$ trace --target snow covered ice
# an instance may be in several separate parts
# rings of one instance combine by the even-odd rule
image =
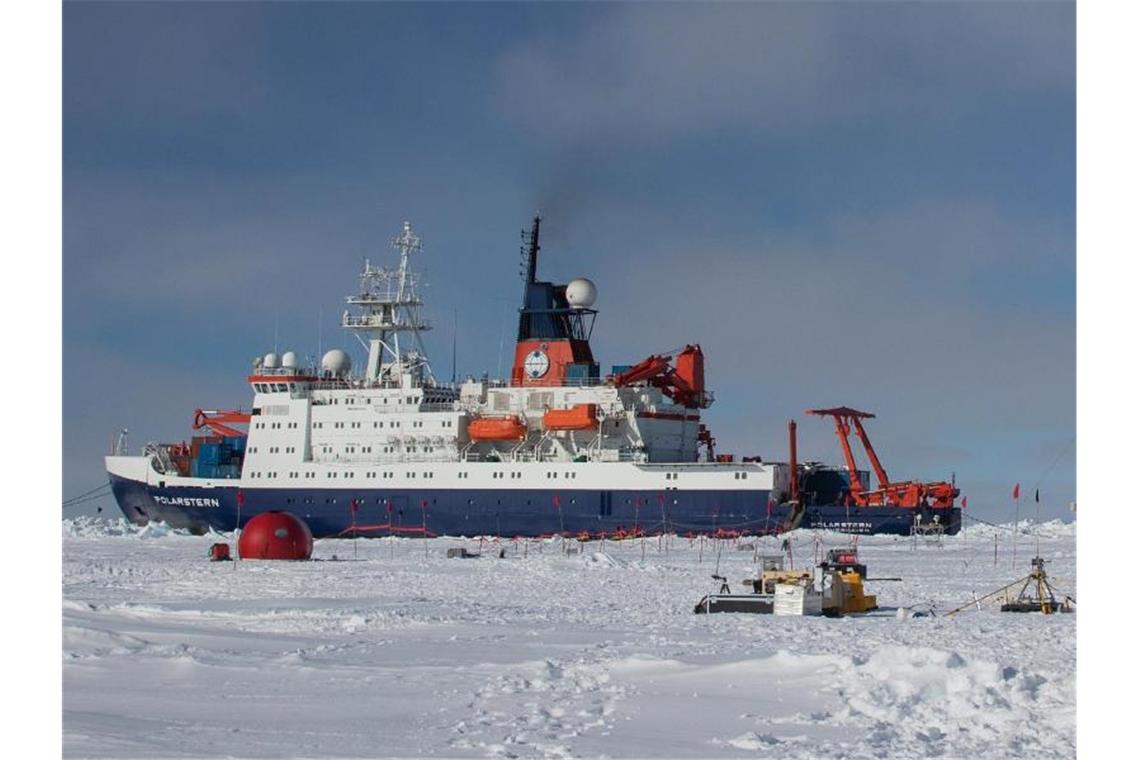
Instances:
[[[835,619],[692,613],[697,599],[712,590],[718,546],[684,539],[589,543],[578,554],[565,554],[557,541],[501,545],[456,539],[317,540],[313,562],[208,563],[207,548],[224,536],[189,536],[166,528],[82,520],[64,521],[64,750],[68,757],[272,757],[291,756],[598,757],[1072,757],[1075,753],[1075,615],[1004,614],[984,604],[953,617],[899,618],[890,607],[931,605],[943,613],[1027,574],[1035,539],[1022,536],[1013,566],[1008,532],[1002,529],[996,567],[992,527],[971,528],[938,544],[887,536],[859,538],[858,549],[871,577],[900,576],[903,582],[868,582],[884,609],[869,616]],[[1061,590],[1075,590],[1075,524],[1047,523],[1038,531],[1047,571]],[[829,547],[847,545],[851,537],[801,531],[791,535],[796,566],[806,566]],[[725,540],[720,547],[720,569],[734,587],[755,571],[754,555]],[[445,549],[462,546],[484,554],[476,559],[447,559]],[[779,541],[750,539],[762,554],[779,554]]]

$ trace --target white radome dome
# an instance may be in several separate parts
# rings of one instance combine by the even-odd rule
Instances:
[[[287,369],[296,369],[298,366],[298,362],[296,353],[292,351],[286,351],[281,358],[281,367]]]
[[[344,350],[338,349],[332,349],[324,354],[321,361],[321,366],[323,370],[339,377],[348,373],[351,368],[351,358]]]
[[[273,352],[270,352],[265,355],[263,359],[263,367],[267,369],[275,369],[279,367],[279,358],[277,354]]]
[[[590,279],[580,277],[572,280],[566,285],[566,299],[571,308],[579,309],[582,308],[590,308],[595,303],[597,296],[597,289],[594,283]]]

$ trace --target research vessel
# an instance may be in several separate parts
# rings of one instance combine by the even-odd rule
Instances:
[[[306,521],[315,536],[534,536],[624,537],[659,533],[729,535],[773,534],[799,527],[865,533],[958,532],[961,514],[952,497],[903,504],[896,499],[868,500],[852,487],[868,480],[858,469],[796,463],[794,451],[787,462],[720,454],[701,413],[715,401],[705,382],[704,354],[697,343],[604,371],[591,350],[597,287],[584,277],[562,284],[539,279],[540,217],[536,215],[521,245],[523,289],[512,368],[508,378],[442,382],[434,376],[423,339],[429,329],[416,262],[423,254],[420,239],[407,221],[394,241],[397,264],[377,267],[366,259],[355,292],[348,296],[340,326],[356,335],[366,353],[358,370],[348,352],[335,348],[308,363],[292,351],[257,358],[247,377],[253,397],[250,410],[196,410],[190,442],[146,444],[140,455],[128,455],[121,444],[105,459],[112,490],[123,515],[136,524],[158,521],[196,532],[233,530],[260,512],[285,509]]]

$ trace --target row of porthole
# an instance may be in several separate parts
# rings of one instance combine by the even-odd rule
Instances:
[[[388,421],[388,428],[401,428],[403,424],[399,421]],[[411,421],[412,428],[423,429],[425,424],[421,421]],[[323,429],[325,422],[312,422],[312,429]],[[332,422],[333,429],[344,429],[345,422]],[[350,429],[361,429],[362,423],[360,422],[349,422]],[[442,421],[439,427],[448,428],[453,427],[453,421]],[[376,421],[372,423],[374,429],[382,429],[384,425],[383,421]]]
[[[339,477],[337,471],[326,472],[326,477],[333,478]],[[355,473],[351,471],[345,471],[342,475],[346,478],[351,478],[355,477]],[[431,472],[423,472],[424,479],[433,479],[435,474]],[[369,471],[365,473],[366,478],[375,478],[377,473]],[[408,472],[404,474],[410,479],[416,478],[416,473]],[[391,473],[384,473],[384,478],[389,478],[394,475]]]
[[[347,397],[345,400],[345,405],[355,405],[357,399],[353,397]],[[408,404],[416,404],[421,402],[420,397],[410,397],[407,401]],[[335,405],[339,405],[339,399],[334,397],[328,399],[329,402]],[[372,404],[372,399],[365,397],[365,404],[370,405]],[[397,403],[400,404],[404,403],[404,397],[397,397]],[[382,397],[383,404],[388,404],[388,397]]]
[[[333,504],[337,503],[337,497],[328,497],[324,500],[326,504],[332,503]],[[305,497],[302,503],[309,504],[314,504],[313,498]],[[296,497],[291,497],[286,499],[286,504],[291,504],[296,503]],[[476,505],[476,499],[469,497],[467,505]],[[376,498],[376,504],[383,505],[386,500],[382,498]],[[727,513],[724,517],[736,517],[735,513]],[[576,498],[570,498],[570,504],[576,504]],[[503,500],[497,499],[495,504],[501,506]],[[526,499],[526,505],[531,505],[531,499]],[[625,502],[627,505],[631,504],[631,500],[626,498]],[[676,498],[671,502],[675,505],[679,503]],[[436,505],[437,499],[432,499],[431,504]],[[364,503],[365,499],[358,499],[359,504]]]
[[[522,479],[522,472],[511,472],[509,476],[513,479]],[[570,472],[564,473],[565,479],[576,479],[577,473]],[[424,472],[422,476],[426,479],[434,479],[435,472]],[[469,479],[470,472],[459,472],[458,479]],[[492,478],[500,479],[507,473],[499,472],[492,472]],[[331,478],[339,477],[337,471],[326,472],[326,477]],[[351,471],[344,471],[344,478],[352,478],[355,474]],[[547,479],[558,477],[558,473],[546,472]],[[413,479],[417,476],[415,472],[405,472],[406,477]],[[376,472],[372,471],[366,473],[366,478],[376,478]],[[251,473],[251,477],[258,478],[263,477],[262,472]],[[382,477],[387,478],[394,477],[394,473],[385,472]],[[316,476],[312,473],[305,473],[306,478]],[[289,473],[289,477],[298,477],[297,473]],[[265,477],[276,477],[275,472]]]

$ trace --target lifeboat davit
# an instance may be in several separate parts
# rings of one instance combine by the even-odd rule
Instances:
[[[583,430],[597,428],[597,404],[577,404],[569,409],[552,409],[546,412],[543,417],[544,428],[548,430]]]
[[[526,426],[517,415],[502,417],[484,417],[472,420],[468,426],[468,434],[472,440],[520,440],[526,437],[527,431]]]

